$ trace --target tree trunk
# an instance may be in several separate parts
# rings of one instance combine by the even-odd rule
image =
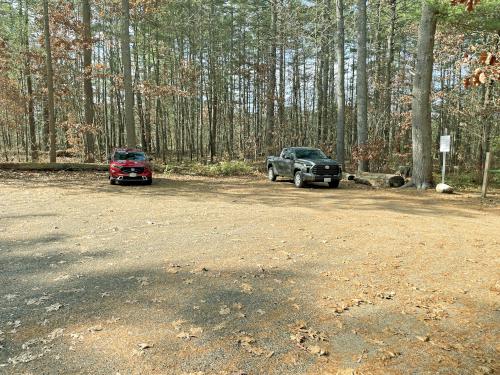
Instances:
[[[416,71],[413,84],[412,119],[413,170],[412,181],[418,189],[425,189],[433,185],[432,172],[432,138],[431,115],[431,106],[430,99],[432,79],[434,39],[435,35],[437,18],[435,9],[428,4],[427,0],[423,0],[422,12],[419,29],[417,48],[417,56]]]
[[[361,153],[361,158],[358,162],[358,172],[368,171],[368,162],[365,158],[364,152],[368,138],[367,125],[367,69],[366,65],[367,47],[367,29],[366,24],[367,20],[366,9],[366,0],[358,0],[357,3],[358,7],[357,28],[358,37],[357,42],[357,78],[356,82],[357,108],[357,142],[358,148]]]
[[[93,129],[94,117],[93,89],[92,87],[92,45],[91,22],[91,10],[89,0],[82,0],[83,37],[84,38],[83,51],[84,77],[85,116],[85,162],[95,162],[94,139]]]
[[[343,0],[336,0],[337,22],[337,38],[336,45],[337,73],[336,93],[337,99],[337,117],[336,134],[336,154],[337,161],[341,164],[344,170],[345,164],[344,156],[345,152],[345,92],[345,86],[344,79],[345,81],[344,52],[344,20],[343,9],[344,5]]]
[[[124,79],[125,101],[125,122],[127,147],[136,147],[137,145],[135,128],[134,109],[134,102],[132,82],[131,67],[130,38],[129,30],[130,24],[130,17],[129,0],[122,0],[122,18],[121,49]]]
[[[383,124],[382,136],[385,143],[385,135],[387,131],[391,125],[391,109],[392,87],[391,83],[392,81],[392,67],[394,56],[394,40],[396,17],[397,16],[396,11],[396,0],[391,0],[391,20],[390,29],[387,42],[387,57],[386,61],[384,81],[383,92],[383,111],[384,115]]]
[[[33,93],[33,89],[31,71],[31,67],[29,59],[30,50],[29,45],[29,24],[28,5],[28,1],[26,0],[25,7],[25,41],[26,55],[24,63],[25,63],[25,69],[28,99],[28,113],[29,135],[29,140],[31,156],[31,162],[38,162],[38,152],[36,140],[36,131],[34,109]]]
[[[268,154],[272,154],[274,150],[274,108],[275,102],[276,80],[276,62],[277,58],[276,47],[277,25],[277,0],[272,0],[271,2],[272,10],[271,8],[272,16],[272,26],[270,46],[268,62],[268,80],[267,93],[266,132],[266,145]]]
[[[50,137],[49,158],[51,163],[56,161],[56,143],[55,120],[54,92],[52,59],[50,37],[49,15],[48,10],[48,0],[43,0],[44,24],[45,49],[46,53],[47,86],[48,98],[48,108],[49,130]]]

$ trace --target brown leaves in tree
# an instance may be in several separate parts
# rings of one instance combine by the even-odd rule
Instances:
[[[451,4],[455,6],[456,5],[462,4],[466,6],[467,11],[471,12],[474,8],[480,1],[481,0],[451,0]]]
[[[464,55],[463,61],[466,63],[473,63],[480,64],[480,66],[474,70],[473,74],[465,78],[463,82],[465,88],[476,87],[486,83],[500,80],[500,63],[495,53],[488,52],[486,51],[482,51],[477,59],[473,59],[467,54]]]

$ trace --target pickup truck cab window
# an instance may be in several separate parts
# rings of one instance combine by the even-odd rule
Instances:
[[[296,151],[297,158],[302,159],[328,159],[328,158],[321,150],[315,149],[300,149]]]

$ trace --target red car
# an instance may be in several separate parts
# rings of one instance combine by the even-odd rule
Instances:
[[[152,166],[149,159],[144,152],[138,149],[124,148],[116,148],[111,154],[109,160],[109,181],[112,185],[123,182],[141,182],[148,185],[152,184],[153,179],[152,174]]]

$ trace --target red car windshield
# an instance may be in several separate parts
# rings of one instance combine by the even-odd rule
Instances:
[[[118,161],[123,161],[127,160],[134,161],[145,161],[146,157],[144,153],[142,152],[115,152],[113,160]]]

